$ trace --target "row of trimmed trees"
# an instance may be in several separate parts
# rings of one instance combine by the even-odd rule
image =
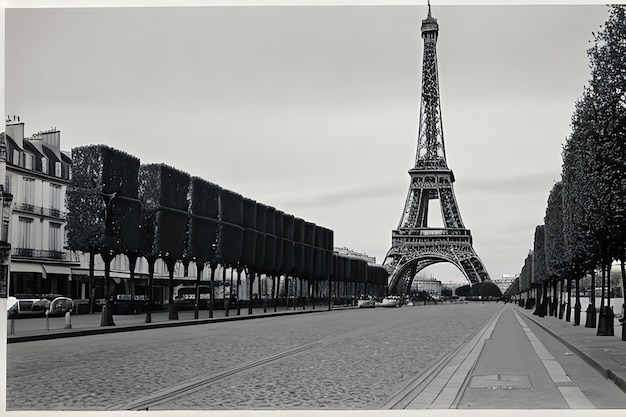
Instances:
[[[197,268],[195,300],[200,300],[200,285],[205,267],[210,268],[210,288],[214,288],[215,269],[219,265],[237,270],[237,289],[240,284],[241,272],[245,269],[251,294],[255,276],[262,274],[272,278],[276,290],[276,278],[285,275],[305,280],[313,287],[306,290],[318,294],[318,283],[326,281],[330,290],[331,277],[337,284],[349,282],[380,287],[387,284],[387,274],[382,266],[368,265],[365,260],[345,259],[333,252],[333,231],[262,204],[212,183],[163,164],[140,165],[138,158],[101,144],[72,148],[73,170],[66,197],[68,211],[67,222],[67,236],[70,249],[90,254],[90,277],[93,281],[94,256],[100,254],[105,266],[105,304],[101,325],[114,325],[110,305],[113,294],[108,294],[110,265],[115,256],[122,254],[128,256],[131,282],[134,276],[137,259],[144,256],[148,264],[148,300],[152,304],[154,265],[160,257],[166,265],[169,273],[169,297],[170,319],[178,319],[173,290],[175,264],[180,261],[186,266],[193,263]],[[210,291],[209,316],[213,315],[213,291]],[[147,310],[146,322],[151,322],[151,305]],[[194,317],[198,318],[199,303],[196,301]]]
[[[518,280],[508,291],[511,295],[525,293],[526,308],[535,308],[537,315],[558,315],[562,318],[567,303],[566,321],[570,321],[570,312],[572,283],[575,284],[574,325],[580,325],[579,282],[585,275],[591,275],[591,293],[585,326],[598,328],[597,335],[613,335],[613,314],[607,282],[612,264],[617,260],[621,265],[623,283],[626,276],[624,265],[626,258],[626,58],[626,8],[622,4],[610,7],[608,19],[595,38],[594,45],[588,52],[591,70],[591,79],[581,98],[577,101],[571,124],[572,131],[563,149],[562,181],[555,184],[550,192],[543,225],[537,227],[535,232],[534,251],[527,257]],[[595,291],[597,270],[600,276],[601,295],[599,317],[596,324]],[[568,301],[561,300],[565,284]],[[623,327],[621,340],[626,340],[626,332]]]

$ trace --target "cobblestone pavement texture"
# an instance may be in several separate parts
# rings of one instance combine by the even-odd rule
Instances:
[[[436,360],[465,341],[502,307],[502,303],[464,304],[418,306],[393,309],[356,309],[290,316],[138,331],[13,344],[8,344],[7,406],[9,410],[28,409],[67,410],[86,409],[99,410],[122,405],[155,392],[196,378],[209,376],[309,344],[307,350],[272,361],[268,361],[203,386],[201,390],[160,404],[157,409],[374,409],[406,384],[406,380],[430,366]]]

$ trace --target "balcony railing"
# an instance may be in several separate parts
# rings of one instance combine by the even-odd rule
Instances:
[[[41,259],[56,260],[66,260],[67,253],[62,251],[48,250],[39,250],[27,248],[13,248],[12,252],[12,256],[19,258]]]
[[[66,213],[61,211],[57,209],[46,208],[37,206],[31,204],[23,203],[19,203],[15,205],[15,210],[39,215],[59,219],[65,219]]]

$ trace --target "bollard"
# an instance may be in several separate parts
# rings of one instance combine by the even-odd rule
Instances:
[[[15,334],[15,319],[11,319],[10,328],[10,334],[13,335]]]
[[[70,311],[67,311],[65,314],[65,324],[64,329],[70,329],[72,328],[71,321],[71,315]]]
[[[45,313],[46,328],[46,332],[47,331],[51,330],[49,328],[49,310],[46,310]]]
[[[590,304],[587,309],[586,312],[586,322],[585,327],[590,328],[596,328],[596,314],[597,314],[595,306],[592,304]]]

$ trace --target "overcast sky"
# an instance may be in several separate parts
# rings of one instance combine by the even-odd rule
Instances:
[[[61,130],[61,148],[67,150],[89,144],[105,144],[139,157],[142,163],[164,163],[334,231],[335,244],[374,256],[382,264],[403,209],[416,150],[420,99],[422,44],[420,26],[428,11],[424,6],[172,7],[168,8],[44,9],[6,9],[5,114],[21,116],[27,135],[53,126]],[[589,79],[587,48],[607,15],[607,6],[434,6],[431,12],[439,21],[438,57],[443,124],[448,164],[456,176],[455,193],[465,226],[472,231],[475,249],[493,279],[519,272],[533,241],[535,225],[542,224],[549,191],[560,178],[562,147],[570,131],[570,121],[575,102]],[[442,281],[463,282],[462,274],[450,266],[426,271]]]

